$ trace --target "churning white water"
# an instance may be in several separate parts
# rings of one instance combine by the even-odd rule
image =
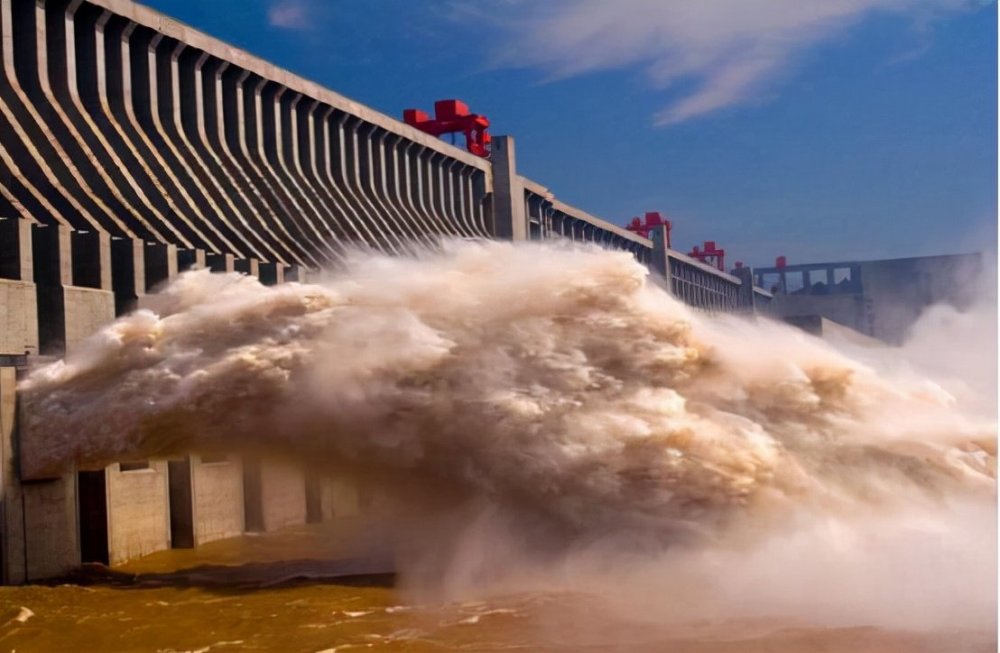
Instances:
[[[813,621],[924,626],[990,624],[995,618],[995,416],[964,409],[953,394],[911,365],[885,365],[848,356],[823,341],[772,321],[700,314],[671,299],[629,255],[594,249],[500,243],[457,243],[432,256],[393,258],[358,253],[344,270],[319,283],[264,287],[251,277],[189,272],[148,301],[146,308],[115,321],[65,360],[37,370],[24,382],[26,427],[43,446],[31,456],[38,471],[100,466],[113,460],[194,451],[255,451],[374,478],[408,501],[415,553],[406,560],[416,581],[456,595],[483,586],[613,588],[624,609],[644,612],[655,620],[782,614]]]

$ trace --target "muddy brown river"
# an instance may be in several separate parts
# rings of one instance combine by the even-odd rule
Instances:
[[[336,551],[354,545],[352,530],[338,521],[335,525],[296,527],[262,536],[248,536],[211,543],[195,550],[166,550],[112,569],[86,568],[55,584],[0,588],[0,651],[125,651],[168,652],[283,651],[322,652],[343,651],[527,651],[550,652],[593,651],[667,651],[679,653],[828,652],[896,652],[995,651],[997,643],[995,632],[961,630],[928,632],[891,631],[859,624],[851,627],[825,628],[776,620],[749,622],[702,622],[668,628],[614,611],[599,595],[560,591],[497,595],[462,602],[420,603],[404,588],[397,588],[392,574],[378,573],[379,562],[341,558]]]

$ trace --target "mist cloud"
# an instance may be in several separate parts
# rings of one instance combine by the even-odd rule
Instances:
[[[449,243],[442,254],[395,258],[356,254],[343,271],[320,283],[263,286],[253,277],[187,271],[139,310],[102,329],[65,360],[37,369],[19,385],[24,401],[21,469],[52,476],[75,462],[80,469],[100,468],[115,460],[201,451],[258,452],[357,477],[399,501],[398,518],[389,520],[402,543],[400,570],[414,588],[454,599],[488,590],[573,587],[613,598],[624,587],[623,610],[667,625],[678,619],[790,616],[818,623],[995,627],[996,415],[965,414],[959,399],[929,377],[887,359],[861,361],[812,336],[775,322],[701,314],[668,297],[629,254],[566,245]],[[931,320],[925,335],[937,344],[953,327]],[[979,347],[970,337],[948,347]]]
[[[269,26],[285,29],[304,29],[310,25],[310,12],[305,3],[300,0],[280,0],[271,4],[267,14]]]

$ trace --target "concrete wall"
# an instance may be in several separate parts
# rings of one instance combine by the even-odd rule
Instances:
[[[954,256],[937,256],[866,262],[861,263],[861,278],[865,300],[873,306],[868,334],[888,342],[899,343],[905,338],[909,329],[926,307],[936,303],[946,303],[961,309],[968,307],[978,296],[982,288],[978,278],[982,263],[978,255]]]
[[[776,316],[792,318],[811,316],[821,316],[863,333],[869,333],[871,321],[870,306],[867,307],[862,294],[822,295],[787,295],[778,293],[774,295],[771,306]]]
[[[12,367],[0,367],[0,548],[0,582],[9,583],[18,583],[26,581],[26,556],[23,526],[23,506],[21,502],[21,485],[16,473],[16,393],[16,370]]]
[[[114,295],[108,291],[86,288],[66,287],[62,289],[64,298],[65,314],[65,338],[67,353],[74,351],[83,341],[101,328],[114,320],[115,314]]]
[[[193,493],[194,537],[196,546],[211,541],[239,535],[244,532],[244,505],[242,468],[240,460],[234,456],[218,462],[204,462],[199,456],[191,456],[191,477]]]
[[[849,269],[857,276],[842,288],[832,290],[824,283],[819,284],[820,293],[805,287],[789,294],[776,293],[770,307],[776,316],[784,318],[801,318],[809,316],[821,316],[888,343],[899,344],[905,339],[910,328],[926,308],[937,303],[949,304],[961,310],[971,305],[984,291],[983,280],[979,278],[982,265],[980,254],[934,256],[860,262],[821,263],[789,266],[787,275],[814,268],[811,279],[828,278],[826,270]],[[758,269],[759,274],[780,274],[781,268]]]
[[[0,279],[0,353],[11,354],[38,354],[38,322],[35,284],[29,282]]]
[[[16,414],[26,408],[16,395],[17,370],[0,367],[0,570],[3,582],[14,583],[61,574],[80,564],[82,558],[114,564],[172,546],[172,536],[187,523],[186,547],[243,533],[246,528],[243,469],[239,460],[207,462],[193,455],[183,479],[190,492],[180,492],[190,516],[171,524],[171,462],[150,460],[146,469],[123,469],[118,463],[100,471],[79,473],[70,466],[42,470],[32,463],[46,444],[26,432],[18,432]],[[23,361],[24,352],[58,356],[75,353],[89,336],[120,314],[145,301],[147,291],[175,277],[182,270],[211,265],[220,271],[242,270],[267,277],[268,284],[285,280],[285,268],[227,255],[207,255],[199,250],[184,250],[168,244],[144,243],[123,239],[112,241],[105,235],[80,233],[57,226],[48,227],[21,222],[0,221],[2,244],[0,272],[19,279],[0,278],[0,321],[10,325],[0,336],[5,361]],[[260,510],[265,531],[306,521],[305,475],[290,465],[268,462],[259,466]],[[312,518],[321,516],[314,495]],[[294,278],[301,272],[293,268],[288,276]]]
[[[320,493],[323,519],[326,520],[357,515],[361,511],[360,500],[360,492],[357,485],[346,480],[327,477],[320,479]]]
[[[245,528],[249,531],[269,532],[290,525],[304,524],[307,520],[307,485],[306,474],[298,467],[287,462],[263,459],[255,456],[248,456],[243,458],[244,484]]]
[[[118,464],[106,468],[109,564],[115,564],[170,547],[170,538],[167,466],[166,461],[150,461],[148,468],[123,472]]]
[[[265,460],[260,463],[260,471],[263,521],[264,531],[272,531],[286,526],[306,523],[306,495],[305,474],[301,469],[289,463]]]
[[[840,323],[815,314],[810,315],[786,317],[784,321],[811,334],[831,341],[847,343],[863,347],[884,347],[885,343],[864,334],[855,329],[846,326]]]
[[[80,560],[76,505],[76,487],[74,475],[69,474],[56,479],[26,483],[21,486],[24,534],[25,580],[42,579],[63,573],[78,565]]]

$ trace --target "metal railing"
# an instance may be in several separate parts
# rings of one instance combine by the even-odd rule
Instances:
[[[537,183],[522,177],[524,188],[525,213],[528,223],[528,237],[532,240],[565,239],[577,242],[590,242],[611,249],[629,251],[643,264],[650,265],[654,245],[651,241],[560,201],[546,188]]]

